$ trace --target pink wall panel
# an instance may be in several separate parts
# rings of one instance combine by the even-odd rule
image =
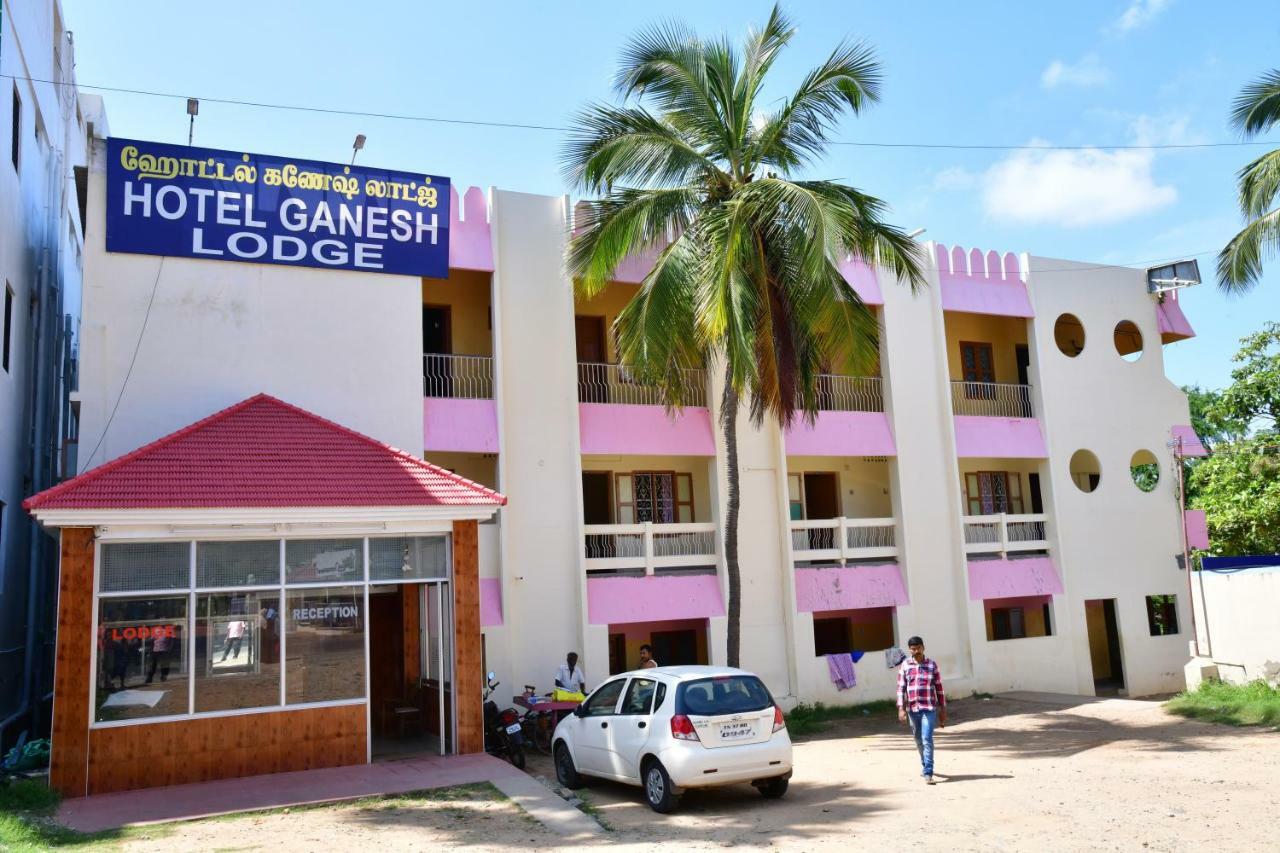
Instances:
[[[1050,557],[1038,556],[1011,560],[1005,559],[968,560],[969,600],[1001,599],[1062,594],[1063,587],[1055,566]]]
[[[872,305],[884,305],[882,292],[874,268],[861,259],[850,258],[838,265],[842,274],[865,304]]]
[[[1185,510],[1185,521],[1188,544],[1191,549],[1209,550],[1209,539],[1206,512],[1202,510]]]
[[[1172,439],[1182,439],[1182,453],[1184,457],[1202,457],[1208,455],[1208,451],[1192,427],[1188,425],[1176,425],[1171,428]]]
[[[715,448],[709,412],[706,408],[687,407],[668,416],[664,407],[649,405],[583,403],[579,405],[581,454],[639,454],[664,455],[715,456]]]
[[[957,456],[964,458],[980,457],[987,458],[1046,458],[1048,454],[1038,420],[1033,418],[1010,418],[956,415],[955,422]]]
[[[810,612],[897,606],[907,604],[908,599],[898,564],[880,564],[822,568],[797,568],[795,577],[798,612]]]
[[[715,617],[725,615],[719,580],[715,574],[701,575],[629,577],[590,577],[587,582],[589,623],[597,625]]]
[[[470,187],[461,198],[461,205],[456,186],[451,186],[451,198],[449,236],[450,268],[493,272],[494,268],[490,225],[488,219],[487,200],[483,191],[478,187]]]
[[[799,417],[785,432],[785,451],[790,455],[839,456],[896,456],[896,448],[887,415],[883,413],[821,411],[812,426]]]
[[[480,623],[482,627],[500,626],[504,624],[502,606],[501,583],[499,578],[483,578],[479,580],[480,592]]]
[[[944,310],[993,315],[1031,318],[1034,314],[1015,256],[1007,253],[1002,261],[994,251],[984,256],[977,248],[966,254],[962,247],[957,246],[950,250],[940,243],[935,249],[939,272],[941,299]]]
[[[495,453],[499,451],[495,402],[491,400],[436,398],[424,398],[424,447],[428,454],[432,451],[449,451]]]

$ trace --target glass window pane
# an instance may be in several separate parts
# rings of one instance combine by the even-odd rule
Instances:
[[[691,479],[690,475],[684,474],[678,474],[675,479],[677,491],[676,500],[682,502],[688,502],[692,500],[691,491]]]
[[[197,542],[197,586],[202,587],[213,587],[271,585],[279,585],[279,540],[254,540],[256,541]]]
[[[101,548],[100,589],[105,592],[137,590],[188,589],[190,584],[190,542],[163,542],[159,543],[127,543],[103,544]]]
[[[287,592],[286,621],[286,703],[291,704],[361,698],[365,696],[365,655],[363,595],[361,587],[326,587]]]
[[[617,496],[619,501],[628,503],[632,501],[632,476],[625,474],[620,474],[615,477],[617,489]]]
[[[187,714],[188,707],[186,639],[189,634],[187,619],[188,597],[106,599],[99,601],[98,656],[95,720],[99,722]]]
[[[286,583],[327,582],[358,582],[363,580],[363,539],[286,540]]]
[[[636,678],[631,681],[624,700],[621,713],[631,715],[646,715],[650,713],[650,704],[655,690],[656,682],[650,679]]]
[[[408,537],[374,538],[369,539],[370,580],[405,580],[447,577],[449,573],[447,539],[443,536],[427,537]]]
[[[280,621],[278,591],[202,595],[197,598],[196,633],[195,711],[200,712],[276,706],[280,704]]]

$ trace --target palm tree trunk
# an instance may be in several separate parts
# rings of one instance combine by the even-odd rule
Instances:
[[[727,645],[727,666],[739,667],[740,651],[741,582],[738,558],[738,525],[740,498],[737,435],[737,420],[739,405],[739,395],[734,387],[731,369],[726,365],[725,379],[720,416],[725,444],[728,497],[723,537],[728,588]]]

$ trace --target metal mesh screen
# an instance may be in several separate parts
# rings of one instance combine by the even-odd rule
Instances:
[[[370,538],[369,543],[369,577],[371,581],[437,578],[447,577],[449,573],[447,539],[442,536],[429,537]]]
[[[103,592],[147,590],[184,589],[189,588],[190,576],[189,542],[167,542],[163,543],[130,543],[104,544],[101,549],[100,588]]]
[[[363,540],[355,539],[287,540],[286,545],[286,583],[336,582],[363,581]]]
[[[206,542],[197,543],[197,585],[201,587],[216,587],[270,585],[279,583],[279,540],[253,540],[252,541]]]

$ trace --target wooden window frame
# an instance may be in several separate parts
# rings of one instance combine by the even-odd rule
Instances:
[[[635,470],[627,472],[617,472],[612,475],[614,486],[616,518],[622,518],[624,507],[630,508],[632,523],[643,523],[638,520],[636,496],[636,479],[640,476],[670,476],[672,491],[672,523],[686,523],[680,521],[681,507],[688,507],[689,523],[696,521],[696,502],[691,473],[671,470]],[[630,479],[632,501],[623,501],[621,495],[620,482],[623,477]],[[688,485],[688,501],[679,500],[679,486],[680,478],[685,478]],[[651,510],[658,508],[651,502]],[[653,521],[658,524],[667,522]]]
[[[994,345],[988,342],[960,341],[958,343],[960,358],[961,378],[966,383],[988,383],[993,384],[997,382],[996,375],[996,367],[994,353]],[[990,379],[970,379],[966,373],[965,356],[966,347],[976,350],[985,350],[990,367]],[[975,358],[975,368],[978,360]]]
[[[1021,480],[1021,471],[981,471],[964,472],[962,479],[962,491],[968,515],[994,515],[1003,513],[1016,515],[1023,514],[1025,510],[1025,503]],[[1005,509],[995,507],[991,513],[982,512],[981,479],[983,475],[1002,478],[1004,482]],[[973,477],[979,493],[975,496],[969,486],[969,477]],[[977,512],[973,511],[975,500],[977,504]]]

